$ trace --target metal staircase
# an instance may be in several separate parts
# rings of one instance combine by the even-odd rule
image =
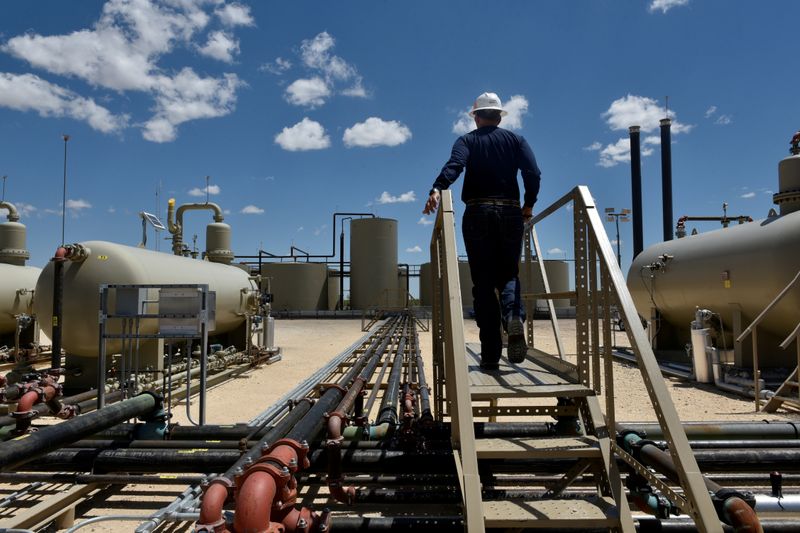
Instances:
[[[487,373],[479,370],[479,346],[465,344],[456,256],[454,212],[451,193],[444,190],[431,243],[434,306],[432,323],[436,417],[450,422],[467,532],[482,532],[489,528],[636,531],[617,461],[621,460],[693,518],[699,532],[723,531],[646,337],[588,190],[578,186],[535,218],[533,225],[572,201],[574,209],[577,363],[566,361],[552,304],[550,308],[558,355],[551,355],[535,348],[533,331],[530,327],[528,359],[518,365],[502,362],[499,371]],[[610,308],[614,304],[620,310],[646,386],[680,478],[680,486],[673,489],[616,444]],[[548,300],[566,296],[549,292],[535,232],[531,232],[525,250],[529,262],[536,258],[545,281],[545,293],[529,297]],[[495,421],[499,417],[525,421],[526,431],[518,431],[520,423],[493,423],[493,431],[477,430],[474,417]],[[545,425],[542,417],[558,422]]]

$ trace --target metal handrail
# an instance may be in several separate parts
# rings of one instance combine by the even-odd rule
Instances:
[[[455,223],[451,190],[441,192],[441,201],[433,231],[430,247],[432,272],[433,304],[432,338],[437,406],[437,418],[443,418],[443,383],[446,383],[446,402],[451,421],[451,438],[457,463],[466,528],[471,533],[484,533],[483,506],[477,460],[468,372],[461,297],[456,246]]]
[[[754,399],[756,412],[760,411],[761,407],[760,373],[759,364],[758,347],[757,326],[764,318],[783,298],[800,279],[800,271],[798,271],[794,278],[783,288],[740,335],[736,338],[735,342],[740,343],[748,336],[752,334],[752,354]],[[788,346],[791,338],[797,334],[800,323],[797,329],[781,344],[781,348],[785,349],[784,343]],[[800,369],[800,355],[797,360]]]
[[[626,325],[626,332],[636,356],[640,371],[676,468],[689,508],[685,510],[692,516],[699,531],[706,532],[722,532],[721,526],[677,413],[663,379],[656,359],[628,290],[625,280],[588,187],[578,186],[539,213],[532,221],[534,225],[570,202],[574,202],[573,216],[575,227],[575,268],[577,303],[578,380],[600,392],[600,358],[605,356],[607,415],[610,435],[615,433],[613,410],[613,376],[611,370],[609,336],[604,334],[604,350],[600,350],[598,306],[603,306],[603,331],[610,329],[610,303],[616,301],[619,312]],[[590,358],[594,360],[593,369],[589,368]]]

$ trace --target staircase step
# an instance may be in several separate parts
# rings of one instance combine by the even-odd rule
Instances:
[[[607,527],[611,528],[619,525],[618,511],[612,499],[607,497],[595,497],[584,499],[514,499],[483,502],[485,528],[507,528],[516,527],[523,528],[552,529],[556,528],[581,530]]]
[[[597,438],[593,436],[584,436],[580,437],[564,437],[542,438],[519,437],[499,438],[476,439],[475,444],[478,459],[516,459],[539,458],[545,459],[566,458],[601,458],[601,453]]]
[[[529,398],[552,397],[582,397],[591,396],[595,394],[593,390],[580,384],[533,385],[508,385],[499,384],[495,385],[472,385],[470,389],[472,400],[487,400],[495,398]]]

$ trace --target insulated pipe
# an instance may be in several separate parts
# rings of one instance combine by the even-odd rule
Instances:
[[[9,202],[5,201],[0,201],[0,209],[4,209],[8,210],[7,220],[10,222],[19,222],[20,218],[18,211],[15,205]]]
[[[710,492],[714,493],[716,499],[722,502],[720,507],[717,507],[717,512],[721,520],[734,527],[737,533],[764,533],[757,516],[752,507],[743,499],[743,495],[730,489],[725,489],[715,482],[703,476],[704,483]],[[680,477],[671,455],[667,452],[659,448],[651,441],[646,441],[635,433],[630,432],[622,436],[625,447],[646,465],[653,468],[674,482],[680,483]]]
[[[643,249],[643,224],[642,199],[640,133],[640,126],[629,126],[631,164],[631,183],[632,203],[633,233],[633,257],[635,258]]]
[[[398,424],[398,402],[399,398],[401,373],[403,369],[403,363],[406,339],[402,338],[399,343],[385,393],[382,402],[377,421],[377,425],[388,424],[391,429]]]
[[[724,440],[747,439],[800,439],[800,423],[779,421],[764,421],[762,422],[683,422],[683,428],[690,440]],[[631,422],[627,423],[616,423],[619,428],[632,430],[638,433],[644,432],[648,438],[656,440],[663,439],[663,433],[658,423]]]
[[[161,408],[161,399],[150,393],[143,393],[135,397],[86,415],[80,416],[58,424],[41,428],[36,432],[18,437],[3,444],[0,448],[0,469],[9,470],[26,463],[48,452],[131,418],[147,416],[152,414]]]
[[[64,262],[66,261],[67,251],[62,245],[56,251],[52,261],[54,265],[53,307],[52,318],[52,327],[51,340],[52,344],[51,353],[51,369],[61,369],[61,363],[62,334],[63,322],[63,294],[64,272]]]
[[[665,118],[660,120],[660,134],[662,181],[663,228],[663,241],[673,240],[672,170],[671,151],[671,118]]]
[[[329,454],[329,458],[327,482],[330,493],[336,500],[350,505],[354,503],[356,492],[353,486],[342,486],[341,456],[340,451],[343,440],[343,429],[347,422],[348,413],[352,410],[357,398],[361,397],[365,386],[372,376],[397,328],[396,323],[384,338],[379,347],[370,358],[369,362],[354,381],[334,412],[328,414],[328,438],[324,444]],[[355,416],[360,417],[363,413],[357,412]]]
[[[418,383],[420,403],[420,412],[419,421],[423,428],[427,428],[433,425],[433,418],[430,405],[430,389],[427,384],[424,371],[424,364],[419,347],[419,336],[414,326],[415,345],[414,345],[416,365],[416,369],[418,378]]]

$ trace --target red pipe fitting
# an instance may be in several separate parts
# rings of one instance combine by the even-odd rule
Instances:
[[[54,385],[51,380],[45,379],[40,383],[45,384],[44,387],[39,387],[34,383],[29,383],[24,386],[27,390],[21,397],[17,404],[17,410],[10,415],[16,419],[16,427],[15,432],[19,434],[26,433],[29,431],[32,419],[39,415],[38,411],[32,409],[37,403],[50,401],[58,395],[60,386]]]
[[[230,489],[233,484],[228,478],[220,477],[211,481],[204,489],[199,518],[195,528],[196,533],[197,532],[229,533],[223,514],[223,508],[230,495]]]
[[[754,509],[742,499],[734,496],[724,501],[723,510],[727,523],[733,527],[735,533],[763,533],[763,528]]]

